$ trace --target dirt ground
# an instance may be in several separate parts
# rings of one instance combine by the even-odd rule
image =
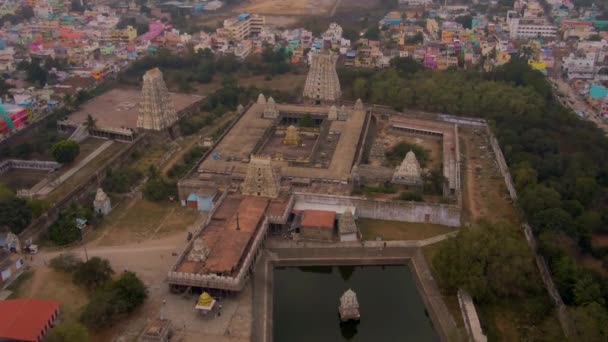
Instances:
[[[250,284],[242,293],[233,297],[219,299],[222,305],[221,316],[211,315],[203,317],[194,312],[193,307],[197,297],[193,294],[186,297],[170,294],[165,279],[168,271],[187,242],[185,231],[192,231],[207,217],[191,209],[181,208],[176,205],[166,205],[152,203],[141,200],[134,200],[114,210],[106,222],[106,226],[99,229],[101,233],[92,241],[87,243],[87,257],[98,256],[108,259],[116,273],[128,270],[136,272],[148,288],[149,296],[144,305],[134,313],[111,328],[93,333],[92,340],[102,342],[117,340],[131,341],[136,339],[150,319],[158,317],[163,300],[165,300],[164,315],[171,320],[178,333],[183,337],[182,341],[219,341],[242,342],[250,340],[252,315],[252,293]],[[18,297],[35,297],[53,299],[63,303],[62,308],[66,320],[76,320],[88,299],[86,292],[72,284],[69,276],[48,269],[47,264],[50,259],[66,250],[59,251],[42,249],[30,263],[33,271],[31,277],[25,279],[18,290]],[[84,259],[86,254],[83,246],[76,246],[67,250]]]
[[[463,205],[471,224],[482,219],[491,222],[496,222],[504,220],[515,224],[519,224],[519,218],[507,192],[503,177],[500,172],[490,145],[487,134],[483,131],[460,125],[461,153],[465,164],[465,174],[463,188]]]
[[[275,75],[270,80],[266,79],[266,76],[258,75],[260,76],[245,76],[247,77],[238,76],[238,82],[240,86],[255,86],[261,89],[265,88],[269,89],[282,90],[280,91],[290,90],[299,87],[303,89],[306,78],[306,73],[296,74],[289,73],[282,75]],[[194,83],[192,85],[198,94],[209,94],[221,88],[222,86],[222,78],[216,76],[212,82],[207,84]]]
[[[50,173],[46,171],[35,170],[19,169],[12,169],[0,175],[0,183],[4,184],[13,191],[16,192],[21,189],[29,189]]]
[[[394,221],[367,219],[357,219],[357,225],[365,240],[374,240],[378,237],[382,237],[383,240],[420,240],[430,238],[435,236],[452,232],[458,229],[454,228],[435,224],[419,223],[413,223]]]
[[[333,8],[337,0],[247,0],[249,1],[244,1],[242,5],[232,11],[237,13],[248,12],[262,14],[293,15],[312,15],[316,16],[321,15],[329,15]]]
[[[176,203],[169,204],[152,202],[142,199],[130,199],[121,203],[106,217],[101,226],[94,231],[92,246],[111,246],[122,245],[128,243],[140,243],[144,241],[171,235],[175,233],[184,233],[188,227],[194,224],[202,215],[198,212],[194,210],[183,208]]]

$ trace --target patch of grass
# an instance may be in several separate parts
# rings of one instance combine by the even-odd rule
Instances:
[[[449,227],[435,224],[423,223],[412,223],[395,221],[368,219],[358,219],[357,224],[365,240],[374,240],[378,237],[382,237],[383,240],[420,240],[430,238],[439,235],[454,232],[456,228]]]
[[[32,278],[34,274],[34,270],[26,270],[6,288],[10,291],[12,292],[9,298],[12,299],[18,298],[21,296],[27,282]]]
[[[96,172],[100,170],[103,165],[114,156],[120,153],[122,149],[127,147],[127,144],[115,142],[103,151],[86,165],[79,170],[49,194],[47,200],[51,203],[59,201],[75,188],[84,182]]]
[[[378,186],[364,186],[363,191],[363,192],[368,193],[374,193],[393,194],[397,192],[397,190],[396,189],[389,185],[389,186],[384,185],[380,185]]]

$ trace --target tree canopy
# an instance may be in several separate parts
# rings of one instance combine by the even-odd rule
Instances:
[[[472,228],[464,230],[456,237],[446,241],[432,261],[433,266],[439,275],[441,283],[453,291],[459,288],[463,288],[469,292],[474,299],[483,302],[493,301],[499,298],[522,297],[542,290],[532,256],[528,247],[523,240],[515,236],[517,229],[504,223],[491,225],[484,223]]]
[[[83,286],[90,290],[93,290],[103,285],[110,280],[112,275],[114,272],[108,260],[97,257],[92,257],[91,259],[79,265],[73,275],[73,281],[75,284]]]
[[[60,163],[69,163],[73,161],[78,155],[80,151],[80,147],[77,141],[69,140],[62,140],[53,145],[51,152],[55,160]]]

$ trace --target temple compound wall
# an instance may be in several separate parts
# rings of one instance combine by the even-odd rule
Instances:
[[[52,161],[23,160],[15,159],[9,159],[0,161],[0,175],[10,170],[15,169],[26,169],[35,170],[50,171],[54,171],[60,168],[62,164]]]
[[[402,221],[406,222],[439,224],[453,227],[457,227],[461,226],[461,207],[456,205],[418,202],[400,202],[366,199],[361,197],[339,196],[303,193],[295,193],[296,208],[317,209],[321,210],[333,207],[356,207],[356,213],[358,217],[385,220]]]

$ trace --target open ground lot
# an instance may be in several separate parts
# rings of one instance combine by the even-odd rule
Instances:
[[[15,192],[21,189],[29,189],[49,174],[48,171],[35,170],[19,169],[14,169],[4,172],[0,177],[0,183],[2,183],[9,187],[11,190]]]
[[[80,109],[69,116],[69,120],[78,123],[85,123],[87,118],[89,114],[96,120],[96,124],[100,127],[108,127],[136,129],[139,109],[139,102],[141,98],[141,89],[123,89],[113,89],[83,104]],[[200,96],[190,94],[170,93],[171,100],[176,111],[179,112],[202,99]]]
[[[322,15],[329,15],[331,12],[337,0],[249,0],[243,2],[243,4],[235,9],[234,12],[247,12],[263,14],[296,15],[311,15],[315,16]]]
[[[106,246],[121,245],[127,243],[140,243],[147,240],[156,239],[178,233],[183,233],[203,216],[198,211],[184,208],[175,203],[168,204],[152,202],[146,200],[128,199],[119,204],[104,220],[100,227],[96,229],[92,238],[95,238],[93,245],[100,246]]]
[[[439,235],[456,231],[457,229],[450,227],[440,225],[424,223],[412,223],[395,221],[379,220],[361,218],[357,220],[357,225],[365,240],[376,240],[377,237],[380,237],[384,240],[418,240],[427,239]]]
[[[508,195],[504,181],[497,164],[485,130],[472,128],[460,125],[459,133],[462,143],[460,144],[465,164],[463,207],[471,222],[475,222],[481,219],[491,222],[497,222],[503,220],[518,225],[519,217]]]
[[[143,200],[132,199],[116,207],[97,232],[88,236],[87,253],[89,257],[96,256],[108,259],[117,274],[127,269],[136,272],[148,287],[149,297],[143,306],[134,313],[111,328],[93,333],[93,341],[105,342],[117,339],[133,342],[141,332],[149,319],[158,317],[163,300],[166,300],[164,311],[165,317],[170,318],[185,342],[205,341],[232,342],[250,341],[252,313],[252,293],[250,284],[241,294],[233,297],[219,299],[222,306],[220,318],[214,314],[204,317],[197,314],[193,308],[198,294],[183,295],[170,294],[165,280],[167,272],[178,257],[172,254],[182,250],[187,242],[185,232],[194,230],[207,217],[192,209],[188,209],[173,205],[151,203]],[[88,295],[84,290],[73,285],[70,276],[53,271],[47,267],[48,261],[62,252],[44,249],[30,261],[32,272],[29,272],[15,289],[14,297],[19,298],[35,297],[52,299],[63,303],[62,309],[65,319],[69,321],[77,320],[83,307],[88,301]],[[67,249],[84,259],[85,251],[81,245]]]

